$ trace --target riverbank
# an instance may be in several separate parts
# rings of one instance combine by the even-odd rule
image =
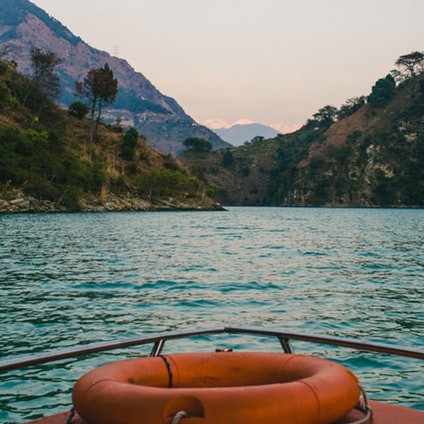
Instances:
[[[194,198],[187,196],[174,197],[170,196],[152,200],[145,199],[129,195],[125,196],[119,196],[112,194],[103,195],[98,197],[92,197],[83,199],[80,203],[78,209],[69,209],[57,202],[39,199],[26,194],[19,190],[4,193],[0,193],[0,213],[42,213],[65,212],[94,212],[144,211],[190,211],[194,210],[203,211],[221,211],[225,209],[218,203],[208,198]]]

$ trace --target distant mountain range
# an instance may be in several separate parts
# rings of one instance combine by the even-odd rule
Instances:
[[[75,82],[83,79],[90,69],[102,67],[106,62],[110,65],[119,83],[119,91],[116,101],[107,112],[104,118],[113,124],[119,118],[124,126],[133,126],[148,139],[153,146],[162,152],[176,154],[184,150],[183,141],[189,137],[198,137],[206,139],[216,148],[228,146],[220,137],[207,128],[196,123],[175,100],[163,94],[140,73],[135,71],[124,59],[113,57],[106,52],[95,49],[73,34],[65,26],[28,0],[0,0],[0,52],[7,53],[7,58],[17,61],[19,72],[30,74],[30,54],[32,47],[55,53],[64,60],[57,68],[61,78],[62,90],[60,101],[65,106],[74,101]]]
[[[216,129],[212,130],[218,135],[225,141],[232,144],[234,146],[239,146],[245,143],[245,142],[249,142],[256,137],[271,138],[277,136],[278,132],[274,129],[268,126],[258,123],[250,123],[248,124],[236,124],[228,128],[224,128]]]

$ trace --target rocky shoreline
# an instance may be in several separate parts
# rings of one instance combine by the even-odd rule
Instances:
[[[53,201],[38,199],[34,197],[27,195],[21,191],[17,191],[12,193],[0,194],[0,213],[6,214],[11,213],[46,213],[69,212],[108,212],[131,211],[221,211],[225,210],[220,204],[210,199],[204,199],[184,197],[180,198],[172,197],[161,198],[154,201],[131,196],[118,196],[110,193],[106,196],[89,198],[82,201],[79,208],[75,210],[70,210],[63,206]]]

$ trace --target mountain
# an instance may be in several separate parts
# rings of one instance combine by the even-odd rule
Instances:
[[[424,53],[418,68],[421,72],[415,72],[397,83],[391,75],[377,81],[368,97],[351,99],[338,110],[328,105],[321,109],[296,132],[265,140],[257,139],[242,146],[208,153],[185,152],[180,158],[198,177],[214,185],[219,199],[223,204],[235,205],[394,207],[424,207],[424,66]]]
[[[0,60],[0,212],[29,212],[132,210],[212,210],[220,209],[219,205],[206,194],[208,187],[195,178],[177,159],[167,154],[158,152],[133,127],[126,131],[116,126],[100,125],[96,142],[89,145],[90,121],[83,118],[79,119],[50,101],[45,93],[30,80],[17,72],[13,63]]]
[[[265,125],[257,123],[250,123],[248,124],[236,124],[228,128],[224,128],[216,129],[212,130],[221,137],[225,141],[235,146],[239,146],[245,143],[250,141],[256,137],[271,138],[275,137],[279,133],[274,129]]]
[[[199,137],[207,140],[216,148],[229,146],[214,133],[207,128],[196,123],[175,100],[159,92],[141,73],[137,72],[123,59],[114,57],[103,51],[95,49],[73,34],[63,25],[34,4],[27,0],[0,0],[0,52],[16,62],[20,71],[27,74],[31,73],[31,64],[30,53],[32,48],[37,48],[47,52],[53,52],[63,59],[57,70],[60,75],[62,87],[60,102],[64,105],[68,105],[74,101],[75,82],[82,80],[90,69],[103,67],[106,62],[111,67],[119,83],[119,91],[116,101],[105,115],[105,120],[113,124],[118,119],[126,126],[133,126],[148,139],[153,146],[163,152],[176,154],[184,150],[183,141],[189,137]]]

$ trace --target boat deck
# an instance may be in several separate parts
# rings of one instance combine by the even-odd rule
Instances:
[[[373,411],[373,416],[370,422],[372,424],[424,424],[424,412],[417,410],[395,405],[388,404],[380,402],[370,401],[370,405]],[[65,424],[69,416],[69,412],[63,413],[31,421],[25,424]],[[363,418],[363,414],[358,411],[353,411],[341,421],[334,424],[345,424],[354,423]],[[88,424],[77,416],[72,419],[72,424]],[[183,423],[184,419],[180,422]]]

